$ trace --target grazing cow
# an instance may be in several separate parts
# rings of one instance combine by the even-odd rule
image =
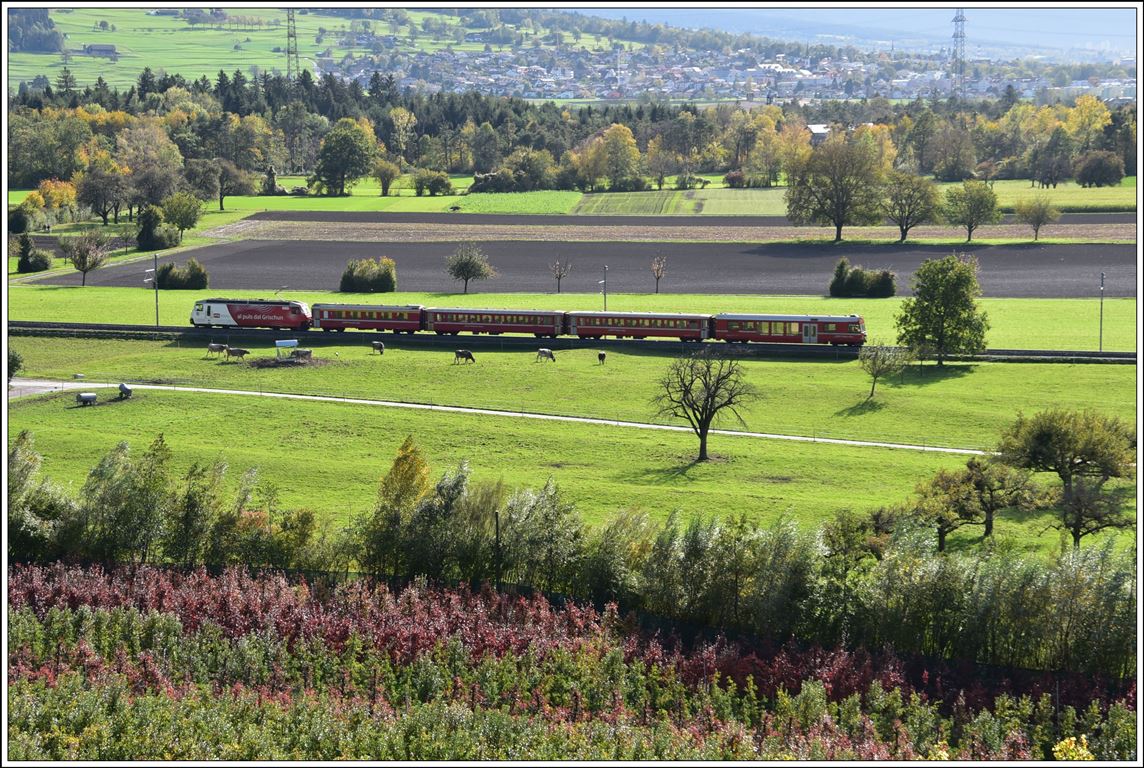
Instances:
[[[125,383],[121,383],[118,385],[119,395],[119,399],[127,399],[131,397],[134,391]]]
[[[385,344],[381,341],[372,341],[371,344],[373,350],[383,355],[385,350]]]
[[[605,364],[606,358],[606,352],[602,351],[598,351],[598,363],[601,365]]]
[[[81,406],[95,405],[97,401],[97,394],[93,392],[81,392],[76,394],[76,402]]]
[[[552,350],[547,348],[542,348],[538,350],[536,360],[539,361],[543,359],[552,360],[550,361],[555,362],[555,358],[554,354]]]
[[[475,363],[475,359],[471,351],[461,349],[455,351],[454,365],[462,360]]]
[[[249,354],[250,350],[242,348],[228,347],[225,351],[228,360],[232,357],[236,357],[240,359],[243,359],[245,355]]]
[[[299,360],[312,360],[312,349],[307,349],[295,348],[291,353],[292,358]]]
[[[220,355],[228,349],[228,344],[220,343],[209,343],[207,349],[207,355],[217,354]]]

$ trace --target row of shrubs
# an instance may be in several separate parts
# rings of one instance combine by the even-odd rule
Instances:
[[[896,293],[895,274],[888,270],[868,270],[859,265],[851,266],[846,258],[842,257],[836,266],[834,274],[829,286],[829,296],[852,298],[857,297],[880,298],[893,297]]]
[[[97,463],[75,500],[38,474],[40,460],[26,431],[17,437],[9,454],[8,558],[37,561],[161,562],[218,567],[234,564],[332,572],[356,569],[376,577],[518,584],[583,599],[609,600],[677,622],[737,629],[773,640],[881,648],[993,665],[1079,672],[1124,679],[1136,664],[1135,567],[1131,552],[1117,554],[1110,545],[1067,551],[1052,558],[1032,557],[989,543],[967,554],[937,552],[932,527],[903,520],[882,538],[843,515],[815,531],[802,531],[786,520],[764,528],[752,520],[672,516],[658,524],[639,511],[625,510],[591,528],[551,481],[538,490],[472,483],[466,463],[431,483],[429,466],[410,437],[379,487],[375,508],[352,515],[347,525],[321,524],[312,510],[277,509],[276,493],[248,471],[231,498],[225,464],[193,465],[181,480],[175,477],[171,452],[161,437],[138,456],[123,442]]]

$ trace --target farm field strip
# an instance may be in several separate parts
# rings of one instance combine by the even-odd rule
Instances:
[[[532,226],[528,225],[485,224],[460,220],[456,224],[388,222],[370,223],[266,221],[245,220],[201,232],[206,237],[312,241],[385,242],[454,242],[460,240],[527,240],[569,242],[676,242],[772,243],[833,240],[833,229],[821,227],[770,226],[746,227],[658,226],[651,228],[636,226],[578,226],[573,219],[565,225]],[[1125,243],[1136,241],[1137,224],[1073,224],[1069,225],[1047,225],[1042,229],[1041,240],[1055,242]],[[965,243],[963,230],[941,226],[920,226],[912,230],[908,243],[947,243],[953,246],[971,247],[973,243]],[[976,245],[1000,241],[1031,242],[1031,229],[1022,225],[993,225],[980,228],[976,233]],[[900,234],[895,227],[850,227],[843,231],[847,241],[896,243]]]
[[[205,357],[205,341],[193,343],[157,341],[12,337],[11,344],[24,358],[24,377],[64,380],[81,371],[89,382],[120,382],[311,395],[646,423],[683,424],[655,417],[651,399],[671,357],[653,352],[610,352],[605,365],[598,365],[595,349],[558,350],[556,364],[535,362],[535,352],[478,350],[476,365],[452,365],[452,350],[420,347],[389,339],[384,356],[374,354],[368,344],[371,335],[308,339],[316,364],[299,367],[256,368],[246,363],[225,363]],[[856,362],[823,362],[744,359],[744,377],[762,393],[761,399],[740,409],[747,426],[715,425],[733,430],[834,439],[992,450],[1002,429],[1020,411],[1028,413],[1048,407],[1085,408],[1093,391],[1105,393],[1101,410],[1135,421],[1135,366],[1026,363],[947,364],[942,371],[931,365],[879,383],[875,398],[867,400],[871,382]],[[271,358],[273,350],[252,348],[252,358]]]
[[[903,299],[835,299],[819,296],[667,294],[609,293],[609,306],[616,311],[658,311],[708,313],[860,314],[864,317],[871,342],[893,342],[894,318]],[[987,311],[991,325],[986,344],[995,349],[1094,350],[1100,345],[1100,300],[1095,296],[1087,299],[980,299],[980,305]],[[152,290],[120,288],[31,285],[8,286],[8,320],[143,324],[155,325],[155,296]],[[282,297],[315,304],[319,302],[530,309],[579,310],[600,307],[599,293],[431,293],[351,294],[328,291],[288,291]],[[1137,347],[1137,300],[1131,297],[1103,301],[1103,349],[1111,351],[1135,351]],[[162,291],[159,295],[160,325],[186,325],[193,302],[219,295],[217,288],[204,291]],[[272,289],[241,292],[250,296],[270,296]]]

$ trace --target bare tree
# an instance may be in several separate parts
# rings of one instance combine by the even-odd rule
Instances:
[[[557,292],[561,293],[561,280],[570,273],[572,266],[570,261],[561,262],[558,258],[554,263],[550,265],[550,269],[557,282]]]
[[[874,395],[876,384],[879,378],[887,377],[900,372],[912,361],[912,355],[909,348],[884,345],[868,345],[862,347],[859,354],[859,362],[861,367],[872,379],[871,389],[866,400],[871,399]]]
[[[656,255],[651,262],[651,270],[656,282],[655,293],[658,294],[659,281],[662,279],[666,272],[667,257],[662,255]]]
[[[82,285],[86,286],[86,277],[87,273],[101,267],[108,257],[109,239],[105,234],[97,230],[88,230],[75,237],[67,238],[60,238],[59,243],[62,251],[74,268],[82,274]]]
[[[652,401],[657,408],[655,416],[685,418],[700,441],[698,461],[708,461],[707,438],[712,424],[723,411],[729,411],[742,425],[746,426],[738,411],[739,407],[760,397],[755,388],[744,380],[741,365],[736,361],[718,357],[703,351],[675,360],[659,382],[660,393]]]

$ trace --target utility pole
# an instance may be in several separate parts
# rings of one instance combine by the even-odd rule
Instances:
[[[954,92],[960,101],[964,101],[965,97],[965,17],[963,9],[958,9],[953,21],[955,27],[953,51],[953,58]]]
[[[607,309],[607,277],[608,267],[606,264],[604,267],[604,280],[598,282],[603,285],[603,308],[605,312]]]
[[[287,78],[288,82],[294,82],[300,74],[300,70],[294,10],[292,8],[287,10]]]
[[[1103,348],[1102,344],[1103,330],[1103,307],[1104,291],[1105,273],[1101,271],[1100,294],[1100,310],[1099,333],[1099,346],[1098,351],[1102,352]]]
[[[154,269],[145,270],[145,274],[150,273],[151,277],[144,277],[144,283],[152,283],[154,289],[155,301],[155,319],[156,327],[160,326],[159,311],[159,297],[157,279],[157,261],[158,251],[153,252]]]

